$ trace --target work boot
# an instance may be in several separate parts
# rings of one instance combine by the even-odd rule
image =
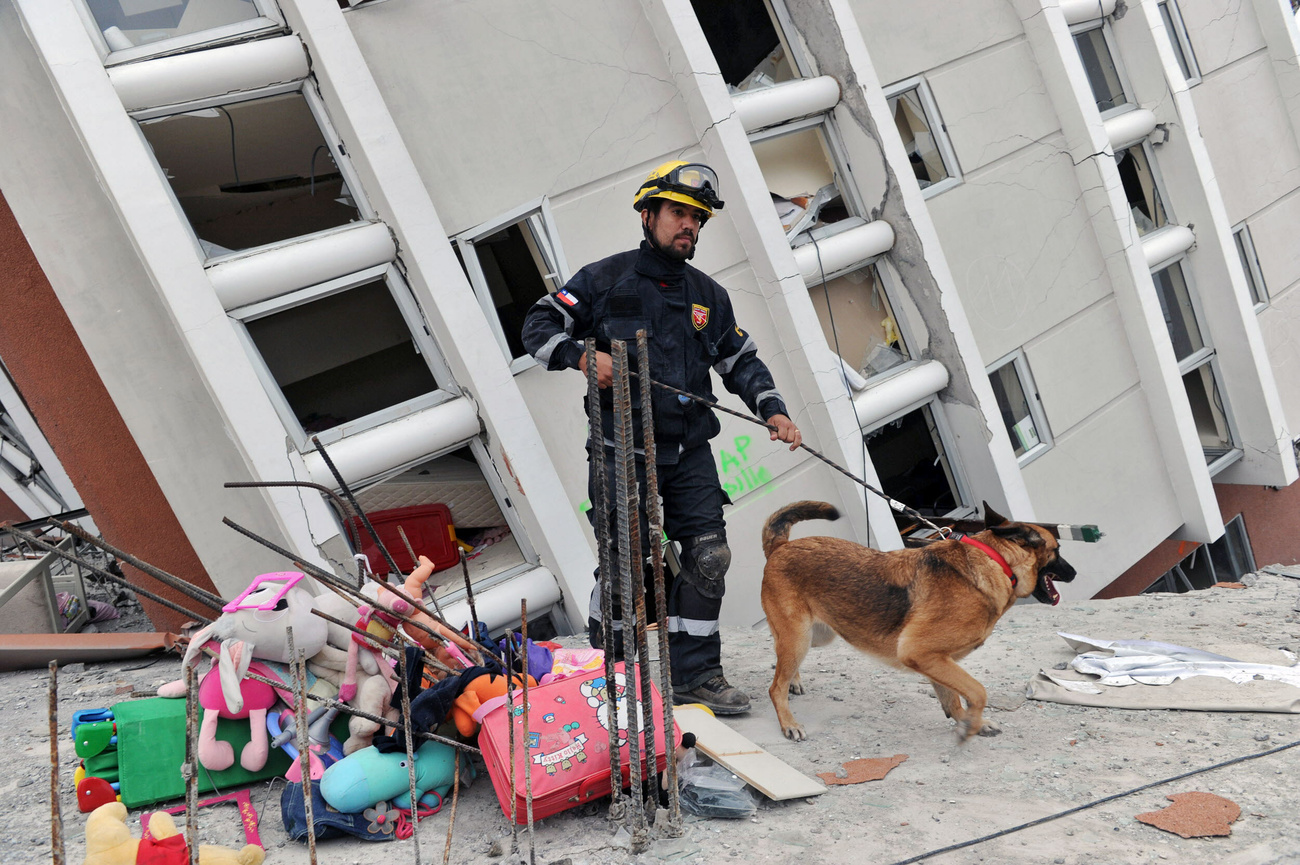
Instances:
[[[717,674],[692,690],[674,689],[674,704],[701,703],[718,715],[733,715],[748,712],[750,708],[750,699],[745,693],[730,685],[722,674]]]

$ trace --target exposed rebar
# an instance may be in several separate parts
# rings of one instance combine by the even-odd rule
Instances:
[[[415,865],[420,865],[420,847],[418,834],[419,806],[411,713],[411,698],[412,680],[410,666],[407,660],[407,652],[403,651],[399,659],[399,669],[402,685],[401,689],[402,721],[408,770],[410,807],[412,823],[412,836]],[[417,671],[414,679],[418,683],[421,674]],[[460,755],[454,755],[458,761]]]
[[[64,865],[65,859],[63,832],[63,824],[59,794],[58,709],[58,661],[50,661],[48,666],[49,674],[48,700],[49,718],[50,773],[51,848],[53,865]]]
[[[402,645],[394,642],[383,640],[363,630],[334,617],[319,610],[313,609],[312,614],[331,623],[342,627],[362,638],[374,644],[373,648],[391,657],[394,657],[402,652]],[[433,657],[425,657],[424,664],[449,675],[458,675],[458,671],[453,670]],[[412,640],[410,645],[418,645]]]
[[[212,620],[202,616],[161,596],[132,584],[128,581],[90,563],[39,538],[7,525],[4,530],[41,549],[53,553],[74,564],[85,568],[95,575],[128,589],[161,605],[178,612],[204,625],[211,624]]]
[[[587,364],[587,400],[589,432],[587,446],[590,464],[589,473],[593,512],[595,516],[593,526],[598,548],[598,588],[600,594],[601,630],[605,677],[605,706],[611,779],[611,801],[607,817],[611,822],[618,823],[625,818],[625,806],[622,799],[620,753],[618,738],[615,658],[616,650],[613,623],[613,588],[614,580],[610,536],[610,509],[598,372],[597,354],[594,337],[585,341]]]
[[[286,630],[286,643],[290,661],[289,667],[295,699],[296,731],[300,776],[307,833],[309,861],[312,865],[317,864],[316,841],[314,826],[314,805],[311,793],[309,722],[307,709],[306,666],[305,653],[295,650],[293,627],[289,625]]]
[[[644,507],[647,517],[650,544],[657,626],[659,685],[663,708],[664,748],[666,761],[663,777],[669,800],[667,826],[656,825],[656,829],[663,837],[681,837],[684,832],[676,774],[676,759],[674,751],[674,716],[666,593],[664,574],[662,511],[659,500],[657,476],[657,445],[655,441],[652,390],[642,387],[640,391],[643,444],[645,459]],[[637,332],[638,360],[641,381],[651,380],[647,331],[641,330]],[[656,788],[654,804],[658,805],[658,792]]]
[[[643,794],[640,699],[637,688],[635,671],[641,660],[638,653],[636,592],[644,593],[641,563],[640,519],[636,504],[637,488],[634,435],[627,350],[625,341],[615,339],[611,344],[612,353],[617,521],[618,525],[618,568],[621,592],[622,638],[625,673],[625,699],[629,765],[629,804],[625,824],[631,836],[632,853],[642,853],[649,845]],[[638,585],[634,587],[632,575],[635,570]],[[644,611],[644,598],[639,608]]]
[[[348,502],[327,486],[307,481],[289,480],[291,481],[265,481],[227,482],[222,485],[226,488],[273,488],[292,487],[309,488],[329,497],[338,509],[348,536],[348,540],[356,551],[361,552],[361,540],[358,527],[351,522],[357,515]]]
[[[199,704],[197,678],[193,663],[185,666],[186,704],[186,753],[182,773],[186,787],[186,841],[188,848],[190,865],[198,865],[198,803],[197,738],[198,734],[196,720]]]
[[[129,564],[148,576],[220,613],[225,603],[221,597],[152,565],[110,544],[99,537],[92,535],[74,523],[65,521],[58,524],[65,532],[110,554],[119,560]]]
[[[449,822],[444,850],[443,865],[448,865],[451,849],[452,839],[458,799],[461,757],[457,754],[454,770],[451,807],[449,817]]]
[[[358,504],[351,490],[320,441],[318,436],[313,435],[311,441],[338,483],[342,495],[349,502],[368,533],[374,541],[381,554],[390,568],[392,574],[401,574],[395,562],[373,526],[364,510]]]
[[[516,769],[517,757],[515,727],[515,721],[513,641],[512,635],[507,634],[505,653],[508,740],[509,760],[509,782],[511,841],[511,858],[516,861],[518,854],[518,839]]]
[[[527,604],[526,599],[521,599],[521,635],[522,663],[521,668],[523,688],[523,726],[525,790],[526,815],[530,865],[535,865],[536,856],[534,826],[531,759],[529,751],[531,741],[530,736],[530,705],[529,668]],[[507,640],[512,640],[513,636],[508,636]]]
[[[465,585],[467,604],[470,611],[471,620],[469,628],[471,639],[478,641],[478,620],[473,592],[468,566],[468,559],[464,549],[459,549],[459,556]]]

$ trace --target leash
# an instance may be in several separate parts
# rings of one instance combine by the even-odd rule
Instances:
[[[937,533],[941,539],[946,538],[951,534],[951,529],[937,526],[918,511],[893,498],[847,470],[807,444],[800,443],[799,447],[840,473],[886,501],[891,509],[919,521]],[[775,433],[776,427],[752,416],[724,407],[713,401],[663,383],[650,379],[652,385],[710,408],[755,424]],[[632,375],[637,376],[635,370]]]

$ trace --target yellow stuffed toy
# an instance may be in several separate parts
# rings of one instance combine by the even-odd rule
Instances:
[[[86,853],[84,865],[135,865],[139,862],[162,863],[176,862],[188,863],[187,848],[171,816],[165,812],[158,812],[152,815],[149,821],[151,841],[142,842],[132,836],[126,823],[127,809],[121,802],[112,802],[103,805],[93,811],[86,822]],[[262,865],[266,854],[261,847],[250,844],[237,851],[216,845],[203,844],[199,849],[199,865]]]

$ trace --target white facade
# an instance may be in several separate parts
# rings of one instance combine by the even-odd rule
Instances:
[[[189,539],[223,593],[283,564],[221,526],[226,515],[321,565],[349,562],[340,524],[318,494],[297,489],[221,490],[223,481],[334,480],[309,440],[315,429],[347,481],[381,508],[463,496],[452,517],[480,529],[505,524],[510,537],[476,565],[478,612],[496,628],[517,615],[517,600],[580,629],[595,558],[586,518],[584,378],[541,369],[517,349],[517,268],[550,291],[581,266],[640,241],[631,195],[650,168],[672,157],[707,161],[720,175],[727,207],[707,226],[694,264],[724,284],[810,446],[918,508],[967,514],[983,500],[1016,518],[1102,525],[1104,543],[1065,545],[1081,576],[1064,594],[1092,596],[1168,536],[1208,542],[1224,532],[1213,483],[1288,486],[1298,475],[1290,441],[1300,407],[1290,296],[1300,265],[1289,241],[1300,180],[1298,34],[1283,0],[1258,0],[1226,15],[1212,3],[1144,0],[1122,8],[1049,1],[805,0],[741,3],[780,38],[760,86],[735,95],[690,0],[432,3],[372,0],[344,12],[329,2],[188,0],[145,20],[106,0],[5,0],[0,5],[0,67],[12,83],[0,97],[7,128],[0,187]],[[791,454],[757,428],[726,416],[715,446],[734,553],[724,623],[759,621],[760,525],[776,507],[806,497],[835,502],[847,519],[802,529],[896,549],[903,541],[886,504],[802,452]],[[1101,108],[1081,45],[1108,48],[1121,94]],[[1162,216],[1133,215],[1132,194],[1157,176]],[[1237,254],[1242,224],[1254,257]]]

